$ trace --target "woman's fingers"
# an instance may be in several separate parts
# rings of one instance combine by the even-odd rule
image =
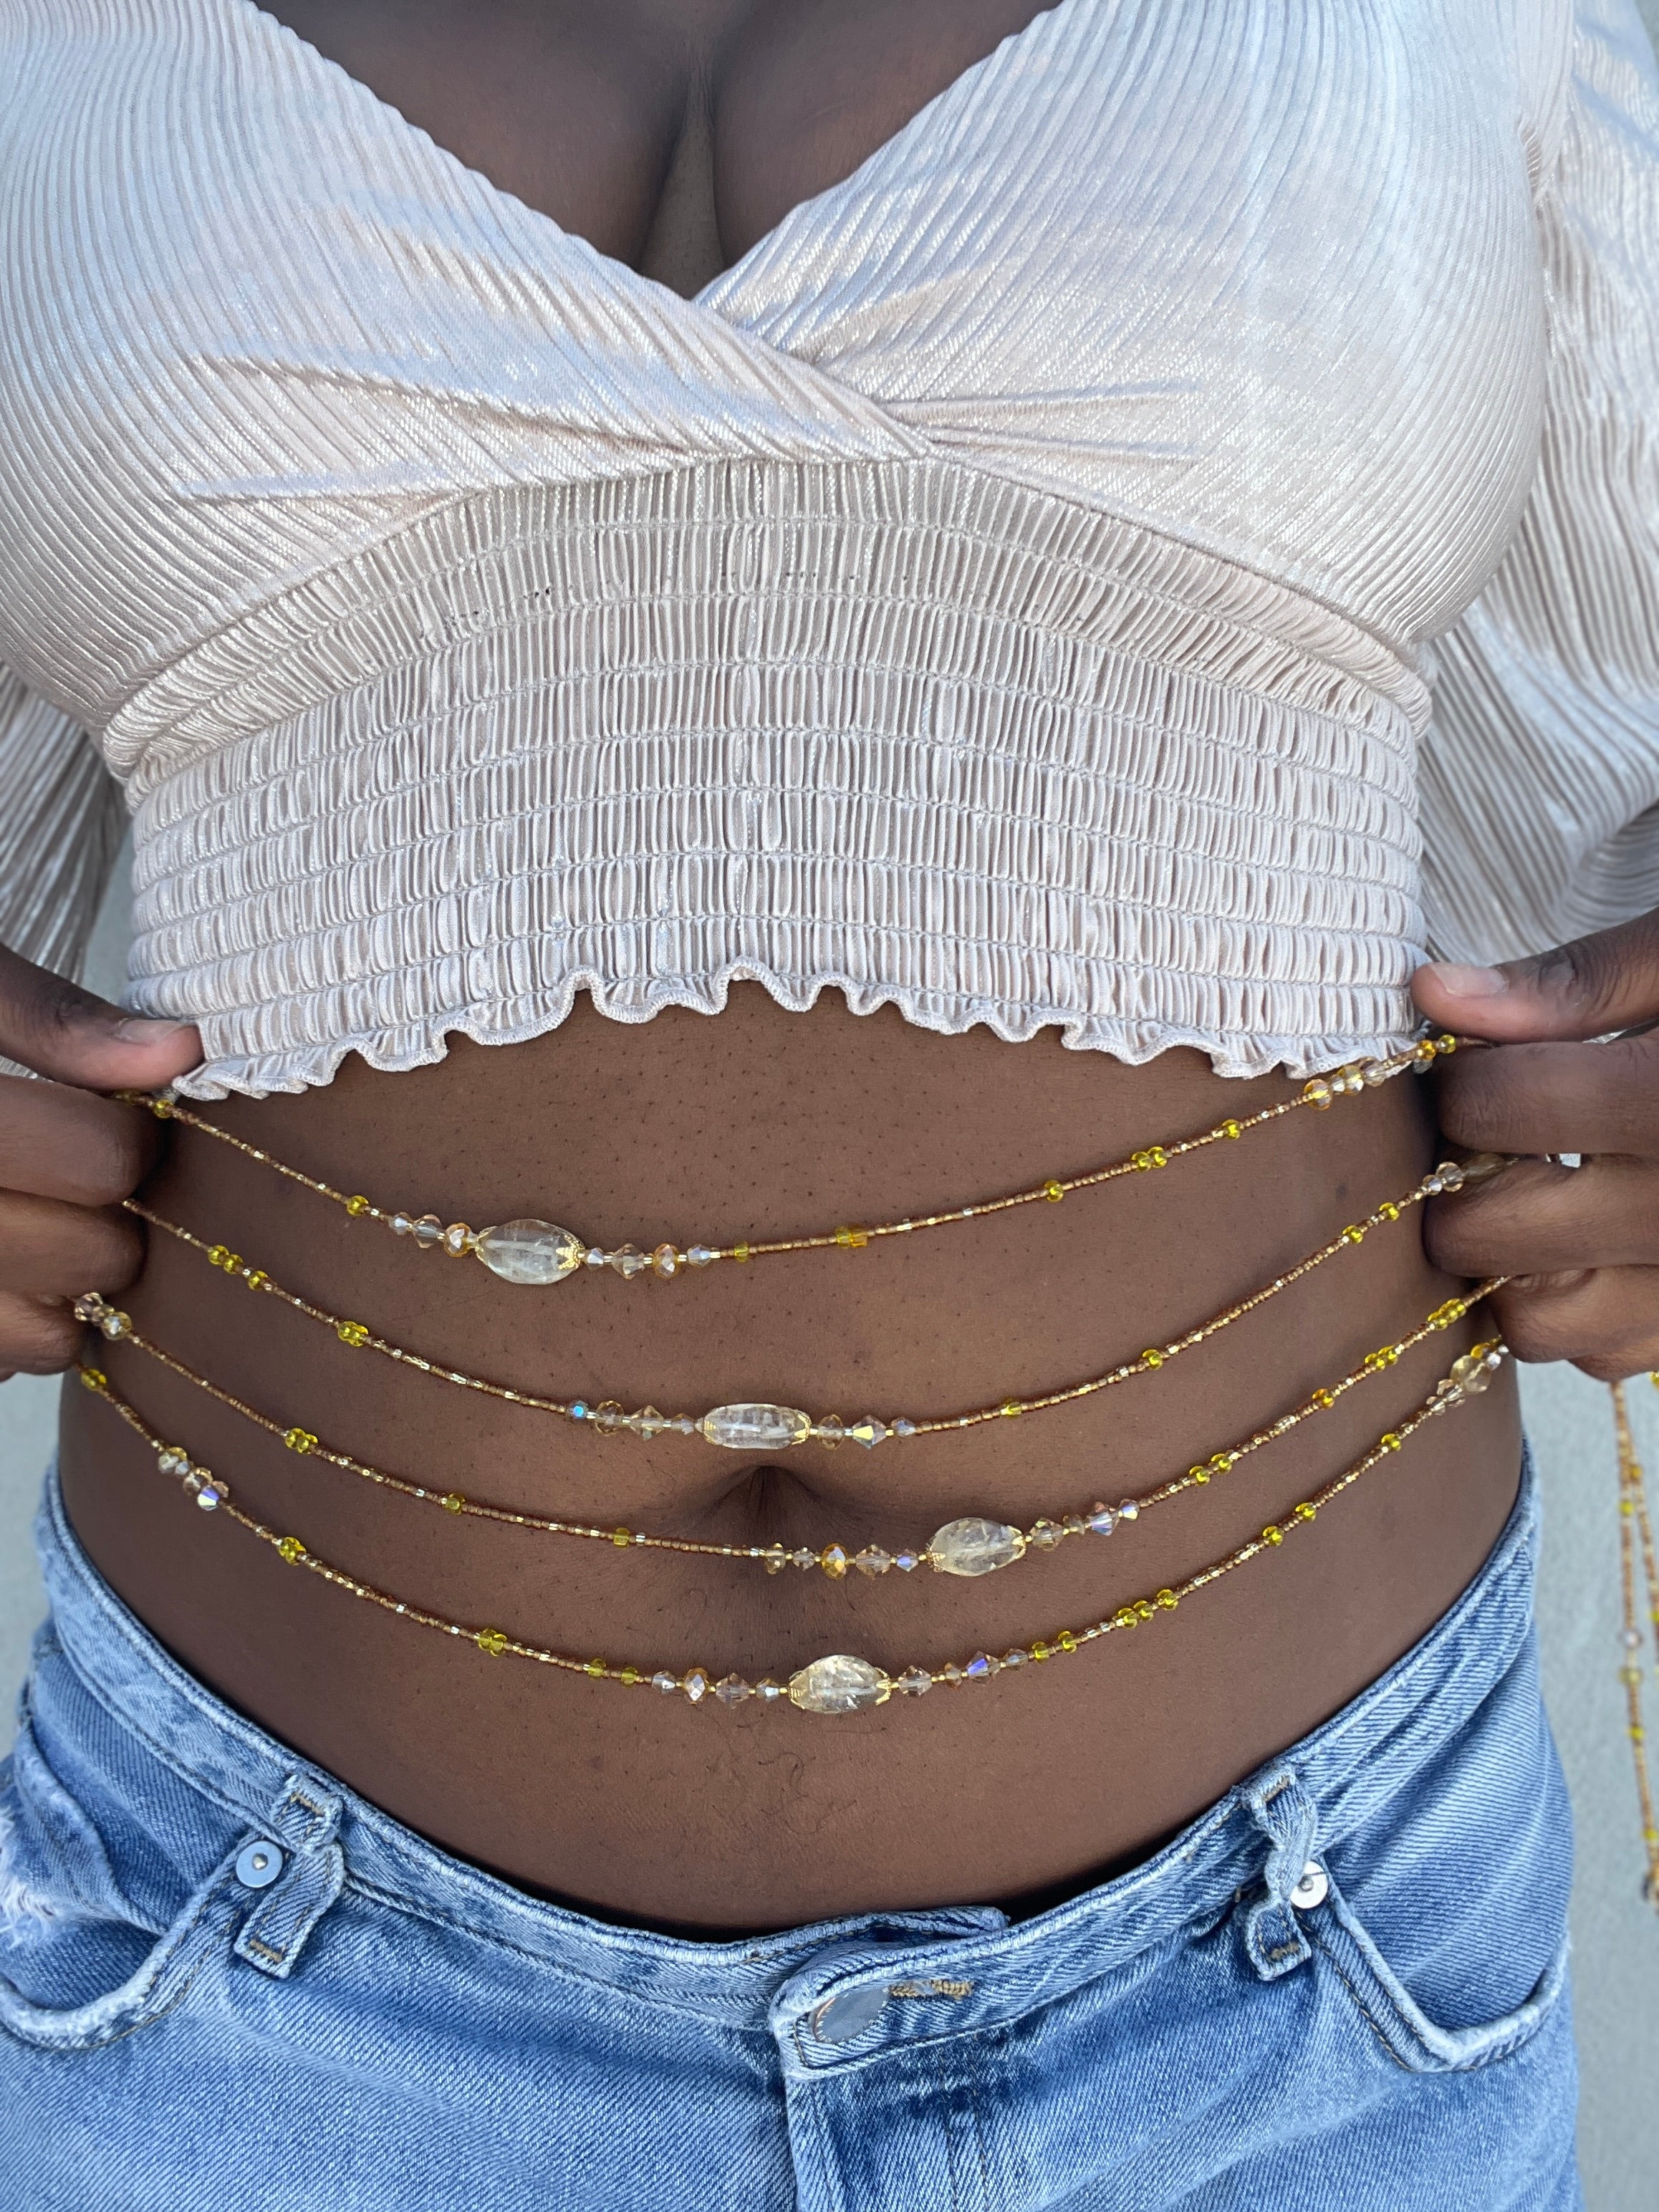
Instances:
[[[109,1209],[96,1210],[13,1192],[0,1191],[0,1288],[39,1297],[72,1297],[82,1290],[120,1291],[134,1281],[143,1263],[143,1243],[137,1224],[129,1215]]]
[[[1589,1038],[1659,1017],[1659,908],[1621,926],[1577,939],[1532,957],[1485,969],[1437,962],[1419,969],[1411,980],[1413,997],[1430,1020],[1454,1031],[1499,1042]]]
[[[1442,1128],[1454,1142],[1470,1148],[1539,1156],[1557,1152],[1643,1154],[1659,1158],[1659,1034],[1600,1044],[1541,1043],[1468,1049],[1439,1064],[1437,1103]]]
[[[1525,1361],[1569,1361],[1597,1380],[1610,1382],[1659,1367],[1659,1267],[1606,1267],[1589,1272],[1522,1278],[1494,1294],[1492,1303],[1498,1323],[1516,1356]]]
[[[0,946],[0,1054],[55,1081],[94,1090],[160,1087],[197,1065],[202,1056],[199,1036],[191,1024],[133,1017],[5,948]]]
[[[160,1133],[153,1116],[142,1109],[49,1082],[0,1075],[0,1188],[84,1206],[108,1206],[131,1193],[153,1164],[160,1147]]]
[[[1534,1159],[1522,1159],[1490,1180],[1431,1203],[1425,1224],[1425,1245],[1435,1264],[1450,1273],[1476,1278],[1500,1274],[1536,1274],[1613,1267],[1659,1267],[1659,1164],[1630,1158],[1599,1158],[1574,1170]]]
[[[84,1333],[67,1304],[54,1304],[11,1290],[0,1288],[0,1380],[15,1373],[51,1374],[68,1367],[75,1359]]]

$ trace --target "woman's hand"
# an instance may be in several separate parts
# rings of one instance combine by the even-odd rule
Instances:
[[[1659,909],[1638,921],[1493,969],[1434,963],[1419,969],[1412,983],[1416,1002],[1437,1025],[1500,1047],[1459,1053],[1438,1070],[1440,1122],[1453,1142],[1478,1150],[1528,1155],[1500,1176],[1430,1205],[1425,1238],[1432,1260],[1449,1272],[1469,1276],[1509,1274],[1516,1278],[1492,1301],[1507,1341],[1522,1360],[1567,1360],[1603,1382],[1659,1367],[1659,1030],[1600,1044],[1579,1042],[1648,1024],[1659,1016]],[[1579,1168],[1561,1167],[1545,1155],[1581,1154]]]
[[[151,1088],[166,1084],[200,1061],[200,1040],[193,1026],[134,1018],[0,947],[0,1053],[50,1080],[0,1075],[0,1380],[18,1370],[46,1374],[70,1364],[83,1334],[69,1304],[82,1290],[119,1291],[134,1279],[143,1259],[141,1229],[118,1206],[153,1164],[161,1134],[153,1118],[140,1109],[93,1094],[116,1087]]]

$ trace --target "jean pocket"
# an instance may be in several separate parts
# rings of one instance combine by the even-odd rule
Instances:
[[[37,2049],[64,2052],[95,2049],[137,2031],[179,2004],[207,1961],[228,1949],[239,1910],[233,1859],[225,1861],[192,1890],[163,1925],[131,1904],[96,1826],[47,1765],[25,1714],[0,1790],[0,2032]]]
[[[1514,2056],[1545,2025],[1566,1989],[1569,1942],[1564,1931],[1556,1937],[1541,1972],[1521,2002],[1492,2019],[1449,2027],[1433,2018],[1395,1972],[1332,1875],[1327,1873],[1328,1892],[1322,1903],[1298,1914],[1302,1929],[1320,1964],[1335,1978],[1367,2027],[1395,2063],[1413,2072],[1469,2071]]]

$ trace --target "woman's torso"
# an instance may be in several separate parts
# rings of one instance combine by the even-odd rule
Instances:
[[[1415,1638],[1473,1572],[1514,1496],[1514,1406],[1498,1391],[1419,1437],[1316,1525],[1149,1630],[1048,1668],[848,1719],[702,1709],[504,1665],[343,1600],[167,1497],[98,1407],[76,1400],[64,1439],[71,1508],[99,1562],[167,1642],[239,1704],[419,1828],[518,1879],[617,1911],[691,1925],[760,1927],[859,1905],[1032,1893],[1142,1848],[1334,1707]],[[1076,1379],[1166,1340],[1415,1182],[1433,1154],[1425,1099],[1409,1079],[1150,1177],[860,1253],[806,1255],[666,1285],[586,1279],[538,1294],[377,1241],[198,1138],[182,1142],[155,1202],[319,1300],[503,1381],[693,1407],[745,1397],[924,1416]],[[743,981],[743,945],[718,947],[724,1011],[607,1024],[584,1002],[553,1032],[392,1077],[356,1064],[315,1096],[218,1109],[223,1121],[337,1184],[476,1220],[541,1212],[600,1238],[781,1234],[975,1199],[1190,1132],[1283,1091],[1283,1078],[1224,1083],[1190,1051],[1137,1068],[1060,1046],[1038,1004],[1027,1030],[945,988],[908,1025],[890,1006],[856,1018],[834,994],[792,1013]],[[1443,1299],[1407,1218],[1204,1348],[1098,1400],[880,1454],[802,1448],[774,1470],[673,1438],[600,1440],[374,1363],[228,1285],[163,1239],[129,1305],[140,1327],[227,1384],[367,1459],[514,1504],[735,1540],[914,1542],[962,1511],[1030,1520],[1146,1488],[1328,1383]],[[496,46],[440,9],[393,49],[367,10],[295,21],[484,174],[684,292],[790,238],[791,210],[872,157],[1030,10],[958,12],[698,24],[681,49],[644,19],[501,17]],[[1004,1649],[1187,1575],[1283,1513],[1423,1396],[1468,1330],[1417,1354],[1231,1474],[1103,1542],[1075,1542],[987,1583],[785,1577],[461,1525],[289,1455],[118,1351],[111,1374],[271,1520],[399,1595],[556,1644],[668,1668],[781,1673],[823,1650],[857,1650],[892,1665]],[[1328,653],[1329,699],[1372,688],[1405,728],[1421,717],[1411,648],[1474,589],[1524,495],[1526,433],[1459,364],[1468,331],[1406,362],[1334,262],[1324,354],[1377,353],[1353,414],[1451,411],[1473,440],[1460,465],[1483,499],[1449,532],[1403,433],[1391,458],[1392,526],[1380,538],[1361,489],[1313,476],[1293,419],[1276,488],[1180,424],[1215,401],[1197,373],[1123,379],[1108,453],[1089,453],[1103,370],[1024,398],[1040,483],[1053,424],[1079,477],[1121,471],[1127,509],[1183,510],[1196,552],[1253,557],[1299,597],[1297,712],[1320,720],[1304,672]],[[1256,912],[1265,874],[1241,866],[1232,1015],[1242,1035],[1281,918],[1306,979],[1379,1024],[1408,964],[1410,830],[1371,818],[1395,875],[1339,817],[1344,778],[1382,813],[1352,715],[1323,760],[1316,819],[1261,786],[1200,816],[1281,821],[1305,884],[1375,897],[1366,957],[1308,951],[1325,918]],[[258,730],[203,731],[231,691],[224,665],[161,699],[142,689],[118,709],[173,859],[150,879],[152,943],[193,932],[199,973],[217,914],[209,826]],[[858,393],[882,382],[881,315],[842,416],[816,387],[784,395],[846,454],[881,465],[890,422],[991,468],[969,428],[890,374],[873,428]],[[1262,333],[1291,313],[1233,242],[1209,320],[1256,315],[1233,406],[1242,422],[1292,397]],[[315,572],[317,518],[372,543],[368,450],[352,495],[249,471],[299,575]],[[274,802],[242,836],[240,896],[268,900],[264,944],[226,924],[216,950],[303,999],[283,969],[282,884],[258,867],[292,818]],[[859,362],[858,340],[805,281],[775,324],[808,361]],[[310,425],[371,419],[386,384],[337,359]],[[1407,88],[1389,187],[1426,214],[1424,118]],[[1096,1042],[1179,1043],[1168,1001],[1138,1010],[1132,994]],[[1182,904],[1180,834],[1168,825],[1142,950]],[[1493,292],[1531,330],[1520,228],[1505,234]],[[583,55],[582,137],[535,126],[570,95],[572,48]],[[947,776],[973,751],[972,713],[945,727],[926,726]],[[1167,148],[1170,235],[1205,231]],[[1274,695],[1271,653],[1230,662],[1233,693]],[[1514,133],[1496,196],[1527,199],[1525,133]],[[1539,379],[1522,348],[1506,398],[1535,415]],[[1483,114],[1455,149],[1477,169],[1498,143]],[[1295,89],[1255,54],[1261,98],[1293,110]],[[1237,88],[1186,88],[1237,128]],[[235,556],[236,498],[203,560]],[[1258,716],[1247,711],[1217,744],[1248,754]],[[1126,73],[1159,59],[1126,21]],[[1054,354],[1077,303],[1046,301]],[[417,458],[455,494],[454,452]],[[975,816],[972,775],[950,789],[957,820]],[[179,773],[197,779],[191,812],[166,804]],[[1142,178],[1137,250],[1158,235]],[[1263,118],[1264,139],[1294,144],[1286,115]],[[1205,854],[1214,880],[1231,866],[1224,833]],[[409,470],[380,497],[421,501]],[[1003,862],[1016,890],[1037,845]],[[199,872],[180,894],[181,840]]]

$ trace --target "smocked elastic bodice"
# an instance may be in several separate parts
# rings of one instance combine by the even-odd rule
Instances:
[[[246,0],[0,0],[0,738],[19,790],[81,791],[50,759],[88,728],[136,810],[134,997],[203,1025],[202,1095],[324,1082],[348,1050],[389,1068],[437,1058],[451,1032],[507,1042],[556,1024],[582,988],[617,1019],[720,1005],[739,977],[800,1008],[827,985],[938,1030],[1039,1030],[1134,1060],[1188,1042],[1227,1072],[1325,1066],[1399,1039],[1422,949],[1508,950],[1659,895],[1659,597],[1655,459],[1638,422],[1659,353],[1659,286],[1639,247],[1659,206],[1659,94],[1629,25],[1577,26],[1568,0],[1414,0],[1348,17],[1332,40],[1322,6],[1063,0],[963,76],[842,183],[799,207],[692,301],[665,293],[496,189]]]

